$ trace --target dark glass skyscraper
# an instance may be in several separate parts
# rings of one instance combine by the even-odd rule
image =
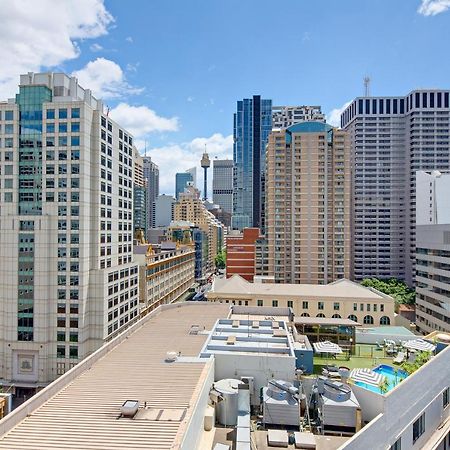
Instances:
[[[237,102],[237,110],[234,116],[234,126],[233,133],[234,139],[233,154],[234,166],[233,189],[233,208],[232,227],[236,229],[242,229],[246,227],[256,227],[264,229],[265,216],[264,211],[265,159],[265,150],[268,136],[272,128],[272,101],[257,95],[250,99],[245,99]]]

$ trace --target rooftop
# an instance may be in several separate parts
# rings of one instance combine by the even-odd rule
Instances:
[[[190,422],[199,394],[210,366],[210,359],[199,360],[197,356],[207,338],[207,334],[189,334],[192,325],[197,325],[200,330],[210,329],[219,317],[226,317],[230,311],[227,305],[187,303],[162,307],[145,317],[131,328],[100,349],[0,421],[0,449],[96,449],[134,449],[143,448],[174,449],[179,448]],[[133,419],[120,418],[120,406],[129,399],[140,400],[141,406],[147,401],[147,409]],[[181,352],[180,360],[169,364],[164,360],[168,351]]]
[[[234,319],[221,319],[217,321],[210,335],[201,352],[201,357],[206,357],[212,354],[219,353],[241,353],[254,354],[258,356],[270,355],[283,356],[293,356],[293,343],[286,326],[286,322],[279,320],[239,320]]]
[[[361,326],[361,324],[352,320],[348,319],[338,318],[333,318],[311,317],[305,317],[301,316],[294,319],[294,323],[300,325],[308,325],[331,326],[351,326],[355,327],[357,326]]]
[[[353,299],[355,298],[373,300],[383,300],[395,302],[393,298],[374,289],[365,287],[346,279],[342,279],[326,285],[300,284],[257,283],[250,283],[238,275],[234,275],[230,278],[226,279],[215,279],[211,293],[217,295],[224,294],[228,296],[234,295],[238,296],[247,295],[271,296],[275,295],[279,296],[283,295],[288,296],[304,296],[326,298],[346,298]]]

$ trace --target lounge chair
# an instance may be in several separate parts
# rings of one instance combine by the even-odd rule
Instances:
[[[403,352],[399,352],[397,356],[393,359],[393,363],[399,364],[403,363],[406,357],[406,354]]]

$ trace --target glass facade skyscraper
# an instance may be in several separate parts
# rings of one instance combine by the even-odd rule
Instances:
[[[192,173],[190,172],[183,172],[181,173],[176,173],[175,186],[175,196],[178,201],[179,197],[179,194],[184,192],[184,190],[187,186],[188,182],[194,182],[194,178]]]
[[[233,134],[234,138],[233,155],[234,165],[233,188],[233,208],[232,227],[236,229],[242,229],[246,227],[256,227],[264,229],[265,217],[264,209],[265,169],[265,151],[267,140],[272,128],[272,100],[264,99],[257,95],[249,99],[245,99],[237,102],[237,109],[234,115],[234,123]]]

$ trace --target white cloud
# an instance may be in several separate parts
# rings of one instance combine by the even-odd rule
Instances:
[[[92,52],[97,52],[103,50],[103,47],[97,43],[92,44],[90,47],[89,47]]]
[[[427,16],[433,16],[441,13],[447,11],[450,7],[450,0],[422,0],[421,4],[418,9],[418,13]]]
[[[351,102],[347,102],[340,108],[336,108],[332,110],[326,115],[328,124],[338,127],[340,127],[340,118],[343,111],[349,106]]]
[[[186,100],[188,101],[186,102],[193,102],[195,98],[196,97],[191,96],[188,96]]]
[[[19,74],[31,71],[38,71],[60,65],[67,60],[76,58],[80,52],[76,40],[96,38],[108,33],[108,27],[114,20],[103,4],[103,0],[67,0],[63,1],[45,0],[0,0],[0,16],[2,24],[0,28],[0,59],[3,63],[0,67],[0,99],[12,97],[17,89]]]
[[[130,36],[129,35],[126,39],[125,38],[126,42],[133,43],[133,38]]]
[[[110,98],[118,98],[133,94],[139,94],[143,89],[132,87],[126,80],[123,70],[118,64],[113,61],[100,57],[93,61],[88,62],[86,66],[72,74],[78,78],[79,84],[85,88],[91,89],[96,97],[107,99]]]
[[[189,142],[178,144],[173,144],[155,148],[151,148],[146,152],[159,167],[160,173],[160,193],[174,194],[175,186],[175,173],[182,172],[192,167],[197,167],[197,187],[203,189],[203,171],[200,166],[200,161],[206,145],[206,149],[212,161],[217,155],[218,159],[232,158],[233,139],[233,135],[224,136],[218,132],[209,137],[198,137]],[[211,198],[212,166],[212,162],[208,174],[209,185],[208,188],[209,198]],[[142,142],[135,142],[142,154],[144,146]]]
[[[132,134],[135,138],[140,139],[145,138],[147,134],[154,132],[175,131],[179,130],[179,121],[177,117],[167,118],[160,116],[154,111],[145,106],[133,106],[126,103],[120,103],[110,111],[110,116],[119,123]]]

